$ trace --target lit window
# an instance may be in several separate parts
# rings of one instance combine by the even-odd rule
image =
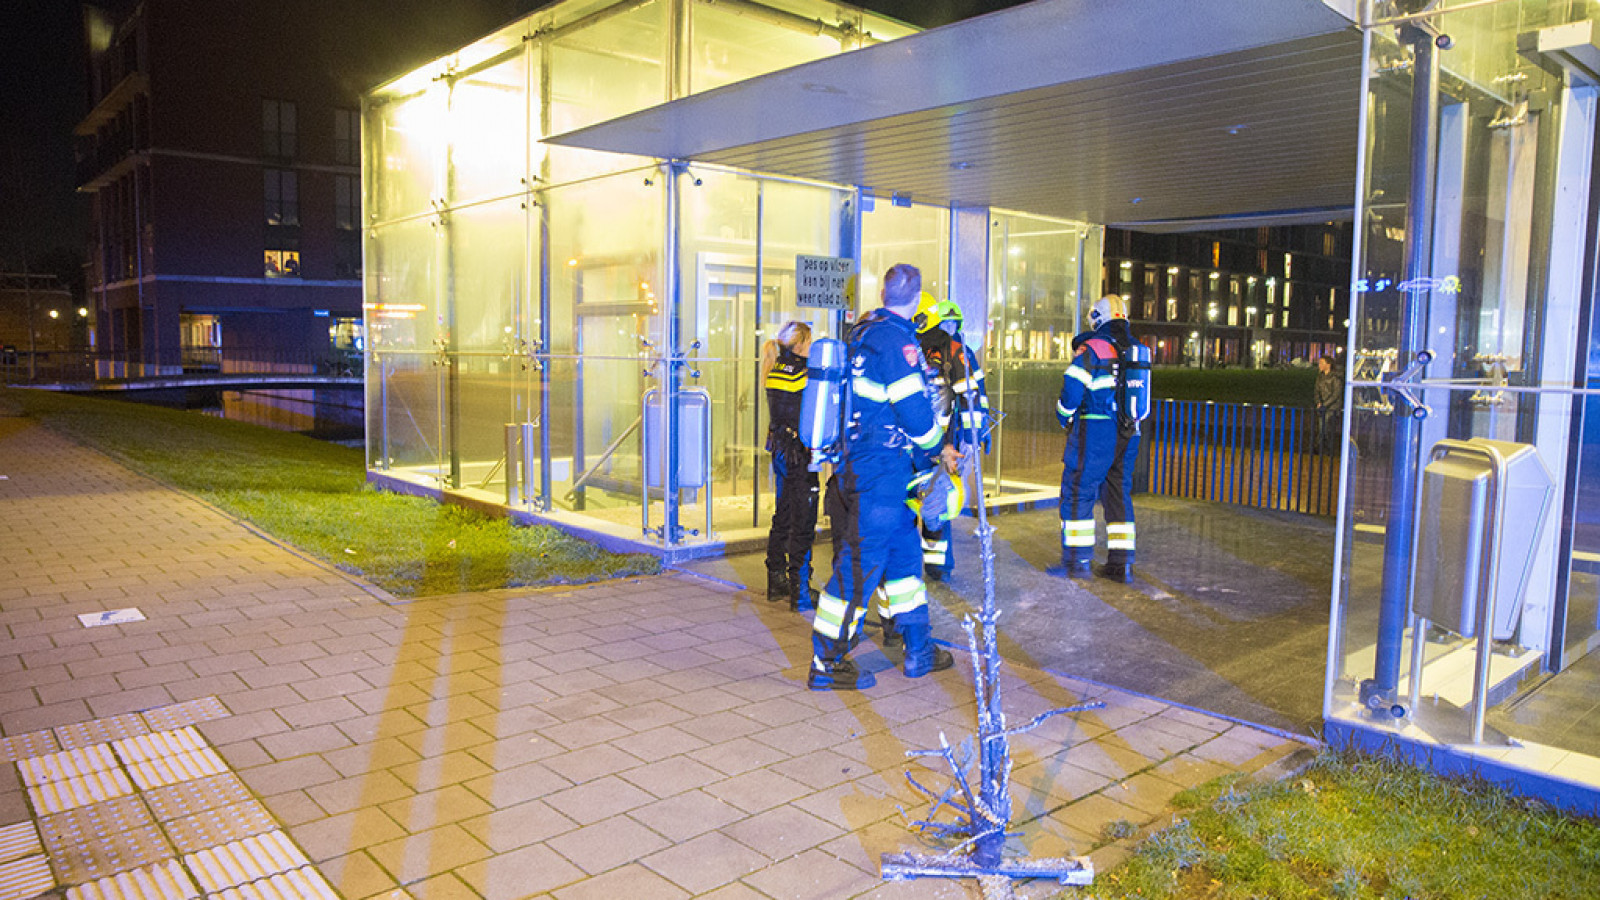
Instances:
[[[299,278],[299,250],[269,250],[265,250],[265,277],[272,278]]]

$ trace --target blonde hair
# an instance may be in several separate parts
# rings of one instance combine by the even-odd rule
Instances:
[[[792,320],[787,322],[779,329],[776,338],[768,340],[763,344],[761,362],[761,376],[763,380],[775,365],[779,354],[780,345],[797,354],[804,355],[811,342],[811,327],[808,323]]]

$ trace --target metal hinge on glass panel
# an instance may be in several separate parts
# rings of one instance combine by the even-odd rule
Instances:
[[[1490,408],[1502,406],[1506,403],[1505,391],[1497,389],[1507,386],[1509,379],[1508,363],[1516,357],[1500,354],[1476,355],[1473,360],[1483,371],[1486,383],[1484,388],[1474,392],[1467,401],[1475,408]]]
[[[536,338],[531,340],[527,339],[521,340],[521,351],[524,357],[522,364],[523,371],[531,370],[537,372],[545,372],[545,364],[541,358],[544,352],[544,347],[541,341]]]
[[[538,365],[535,355],[535,351],[530,345],[530,341],[510,333],[507,325],[508,331],[503,340],[503,347],[502,360],[509,362],[514,358],[520,362],[520,371],[527,371],[531,368],[537,369]]]
[[[1432,351],[1420,350],[1403,371],[1395,372],[1399,353],[1394,347],[1380,350],[1356,351],[1352,380],[1358,382],[1382,382],[1381,386],[1356,388],[1354,408],[1386,415],[1394,414],[1396,408],[1393,398],[1397,397],[1405,401],[1405,414],[1419,419],[1428,416],[1432,410],[1413,391],[1426,366],[1433,358]]]
[[[449,366],[450,358],[449,346],[450,342],[447,330],[433,340],[435,357],[430,364],[437,367]]]
[[[1386,376],[1394,371],[1397,352],[1393,347],[1379,350],[1359,350],[1355,352],[1352,380],[1358,382],[1382,382]],[[1354,390],[1354,408],[1387,415],[1393,411],[1393,405],[1380,387],[1361,387]]]
[[[655,379],[659,377],[654,370],[663,362],[659,359],[652,359],[655,343],[642,335],[638,336],[640,358],[645,362],[642,372],[643,377]]]

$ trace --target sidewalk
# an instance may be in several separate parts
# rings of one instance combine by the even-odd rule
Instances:
[[[900,820],[928,811],[903,774],[943,787],[946,775],[904,754],[964,739],[975,729],[970,664],[917,681],[883,670],[876,688],[854,696],[805,690],[810,631],[803,620],[747,591],[684,572],[582,587],[500,591],[398,602],[268,540],[198,502],[140,477],[19,418],[0,417],[0,757],[0,823],[0,900],[29,897],[133,871],[196,885],[187,896],[300,896],[452,898],[976,898],[971,882],[881,882],[879,854],[924,848]],[[1108,823],[1157,824],[1175,792],[1227,772],[1273,772],[1303,746],[1265,732],[1044,671],[1008,665],[1005,706],[1012,721],[1094,698],[1106,708],[1056,720],[1013,740],[1014,854],[1044,857],[1091,854],[1101,872],[1121,859],[1126,842],[1096,849]],[[144,621],[84,627],[77,615],[137,607]],[[122,888],[109,896],[185,896],[171,888]],[[1023,897],[1054,896],[1053,882],[1017,885]]]

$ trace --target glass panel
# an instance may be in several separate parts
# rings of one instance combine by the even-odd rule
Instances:
[[[662,179],[652,170],[630,172],[550,190],[545,195],[550,241],[550,348],[551,408],[546,420],[552,447],[553,505],[579,511],[626,528],[637,528],[641,520],[640,440],[641,398],[646,390],[656,387],[662,364],[660,306],[656,291],[662,280],[663,196]]]
[[[713,414],[714,529],[721,531],[766,526],[771,516],[770,459],[764,448],[767,418],[760,369],[761,345],[786,322],[797,319],[811,324],[814,338],[831,335],[837,316],[826,311],[795,307],[795,254],[835,255],[847,191],[828,188],[758,180],[738,174],[696,169],[693,177],[682,176],[680,253],[686,346],[698,340],[701,348],[691,351],[700,379],[686,379],[685,386],[709,391]],[[687,497],[679,519],[685,527],[704,529],[705,509],[699,497]],[[762,211],[759,291],[757,275],[757,202]]]
[[[921,270],[924,290],[938,297],[945,297],[950,234],[948,209],[923,205],[897,206],[883,198],[876,198],[862,217],[862,267],[857,313],[863,313],[879,305],[882,274],[895,264],[908,263]]]
[[[837,35],[819,27],[814,15],[808,19],[797,16],[787,25],[751,17],[739,9],[693,3],[691,10],[694,43],[690,65],[690,92],[704,91],[747,78],[839,53],[842,43]]]
[[[529,140],[527,54],[519,42],[509,58],[455,80],[451,85],[449,118],[451,201],[454,205],[487,197],[503,196],[527,191],[528,144]]]
[[[1563,196],[1585,196],[1592,117],[1592,88],[1578,105],[1534,55],[1517,53],[1519,35],[1588,11],[1573,3],[1508,2],[1443,16],[1439,22],[1455,44],[1438,52],[1442,71],[1430,245],[1417,249],[1406,218],[1410,194],[1414,53],[1382,28],[1369,34],[1365,172],[1357,221],[1364,223],[1352,300],[1353,345],[1344,528],[1345,547],[1331,660],[1335,685],[1331,715],[1365,719],[1362,685],[1399,686],[1398,699],[1427,733],[1461,741],[1463,708],[1473,696],[1471,655],[1453,679],[1444,672],[1475,648],[1461,616],[1475,614],[1476,587],[1468,582],[1448,597],[1436,586],[1475,568],[1450,563],[1428,532],[1458,528],[1471,517],[1440,506],[1441,467],[1428,468],[1445,440],[1481,438],[1532,445],[1556,487],[1546,514],[1525,513],[1505,531],[1500,564],[1526,573],[1527,589],[1521,605],[1503,608],[1509,631],[1495,634],[1489,687],[1558,664],[1563,642],[1571,661],[1590,647],[1595,631],[1594,534],[1585,526],[1585,501],[1590,509],[1594,436],[1572,420],[1583,409],[1568,388],[1578,351],[1579,302],[1593,304],[1593,296],[1573,288],[1582,262],[1574,232],[1586,212]],[[1417,482],[1416,518],[1425,542],[1413,548],[1403,541],[1386,553],[1407,482]],[[1413,392],[1426,414],[1385,384],[1412,363],[1411,350],[1419,345],[1432,353]],[[1422,660],[1421,707],[1410,699],[1412,659]],[[1417,614],[1433,619],[1414,657]],[[1532,533],[1539,537],[1531,553],[1511,549]],[[1556,510],[1577,509],[1576,522],[1563,522]],[[1583,174],[1566,163],[1581,157]]]
[[[1002,485],[1001,491],[1052,489],[1059,484],[1063,438],[1054,410],[1066,366],[1072,355],[1071,338],[1086,327],[1080,324],[1079,273],[1099,269],[1098,257],[1087,261],[1078,258],[1084,226],[998,212],[991,217],[991,251],[990,330],[985,354],[986,374],[991,401],[1003,415],[988,468],[989,483]]]
[[[765,454],[760,452],[765,438],[755,432],[763,397],[759,380],[760,304],[757,293],[757,181],[731,173],[697,170],[680,176],[680,284],[684,306],[682,342],[695,360],[684,380],[683,389],[709,392],[712,416],[713,526],[720,529],[753,527],[752,511],[760,504],[757,486]],[[704,496],[686,496],[679,518],[682,526],[704,530]]]
[[[441,346],[437,345],[437,235],[428,221],[413,221],[370,231],[367,258],[366,331],[374,360],[384,374],[378,397],[369,397],[368,412],[369,458],[374,469],[421,468],[430,480],[439,474],[443,451]]]
[[[455,445],[462,486],[504,494],[506,471],[506,425],[529,421],[526,388],[529,359],[523,332],[527,291],[527,214],[521,199],[512,198],[452,212],[449,219],[453,347],[461,365],[450,387],[451,406],[456,414]]]
[[[599,21],[559,39],[548,46],[550,91],[547,134],[559,134],[667,101],[666,55],[668,2],[655,2]],[[550,169],[549,182],[559,184],[640,164],[637,158],[572,148],[548,147]]]
[[[440,175],[446,131],[448,92],[442,84],[436,84],[414,95],[373,101],[368,107],[364,138],[367,147],[365,171],[369,180],[370,195],[366,207],[377,223],[430,211],[433,200],[443,195]]]

